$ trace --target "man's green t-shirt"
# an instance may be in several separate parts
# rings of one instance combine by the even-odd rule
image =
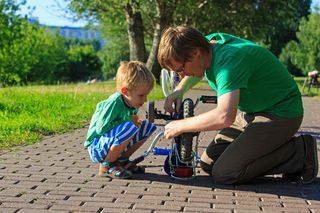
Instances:
[[[86,147],[90,146],[94,138],[99,137],[104,134],[108,132],[117,126],[128,121],[131,121],[131,115],[136,115],[139,109],[128,107],[123,100],[122,95],[118,92],[115,93],[108,97],[109,98],[97,104],[96,109],[92,117],[89,128],[87,133],[87,137],[84,146]]]
[[[205,75],[211,87],[217,92],[218,96],[239,89],[240,91],[240,99],[238,107],[239,110],[247,113],[268,112],[281,117],[290,118],[303,116],[303,108],[301,95],[294,80],[282,63],[268,50],[250,41],[227,34],[223,33],[214,33],[205,37],[209,40],[217,40],[218,42],[213,48],[213,54],[211,67],[205,71]]]

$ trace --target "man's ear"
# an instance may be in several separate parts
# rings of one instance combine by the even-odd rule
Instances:
[[[201,55],[201,51],[199,49],[195,49],[192,54],[193,54],[193,57],[197,57],[197,56]]]
[[[127,88],[123,87],[122,89],[121,87],[121,94],[126,95],[127,93]]]

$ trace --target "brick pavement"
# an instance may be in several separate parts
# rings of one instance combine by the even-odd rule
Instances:
[[[90,162],[87,152],[83,148],[86,127],[69,133],[45,138],[42,142],[25,147],[20,147],[10,151],[3,151],[0,155],[0,212],[30,212],[34,213],[41,212],[135,212],[139,213],[182,212],[292,212],[320,212],[320,178],[312,185],[303,185],[281,181],[278,177],[266,177],[262,179],[258,179],[249,184],[235,185],[225,185],[213,184],[210,177],[197,168],[197,178],[189,181],[173,179],[164,173],[163,168],[164,157],[150,154],[141,164],[146,166],[146,174],[136,175],[134,179],[128,180],[115,180],[97,177],[97,165]],[[320,101],[313,98],[304,97],[304,102],[306,113],[300,132],[305,133],[311,133],[320,143]],[[200,133],[199,153],[201,153],[216,132]],[[189,94],[193,98],[200,94],[212,94],[210,90],[198,89]],[[168,147],[170,142],[163,139],[157,143],[157,147]],[[204,109],[204,105],[200,104],[195,113],[201,113]],[[137,154],[141,154],[148,148],[146,143]]]

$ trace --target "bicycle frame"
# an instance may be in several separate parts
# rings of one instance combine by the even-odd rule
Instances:
[[[172,139],[171,144],[171,148],[158,148],[154,146],[158,141],[164,135],[164,131],[160,131],[155,137],[151,143],[147,151],[141,156],[132,161],[138,163],[145,159],[152,151],[154,155],[163,155],[167,156],[164,165],[164,169],[167,174],[172,177],[176,179],[191,179],[196,177],[196,170],[197,164],[200,159],[198,155],[199,132],[195,133],[185,133],[188,134],[187,138],[183,138],[183,134],[176,137]],[[180,80],[179,75],[172,71],[168,71],[163,68],[161,72],[162,82],[162,88],[163,92],[166,97],[174,91],[175,87],[179,84]],[[156,119],[172,120],[183,119],[181,115],[173,113],[169,115],[163,114],[158,110],[154,106],[154,102],[149,102],[147,117],[150,120],[148,121],[153,123],[155,118]],[[181,146],[183,139],[188,140],[191,145],[191,152],[189,160],[182,159],[181,154]],[[187,101],[191,101],[193,109],[200,101],[204,103],[217,103],[217,97],[207,96],[199,96],[194,105],[191,99],[186,99],[182,102]],[[196,140],[193,146],[193,139],[196,135]],[[170,93],[168,87],[168,81],[170,88]],[[180,147],[177,146],[180,144]]]

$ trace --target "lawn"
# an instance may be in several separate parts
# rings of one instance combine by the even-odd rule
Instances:
[[[34,86],[22,87],[0,88],[0,149],[7,149],[19,145],[23,145],[32,144],[41,140],[43,136],[67,132],[88,125],[97,103],[106,98],[115,91],[115,81],[108,81],[94,84],[75,84],[52,86]],[[158,100],[164,98],[161,88],[158,84],[149,96],[149,100]],[[295,78],[301,91],[304,82],[304,78]],[[311,89],[310,96],[320,96],[320,90],[317,94],[315,89]],[[198,86],[203,86],[208,83],[202,82]],[[304,91],[307,92],[307,87]]]
[[[311,97],[315,96],[320,97],[320,88],[316,89],[318,88],[311,88],[309,92],[308,89],[308,85],[304,85],[306,86],[303,88],[303,84],[304,84],[306,78],[304,77],[295,77],[295,81],[296,81],[300,90],[303,95],[311,96]]]
[[[0,149],[6,149],[14,146],[31,144],[40,140],[44,136],[66,132],[83,127],[88,124],[94,111],[96,104],[100,101],[106,98],[115,91],[115,81],[109,81],[107,82],[87,85],[85,84],[75,84],[55,86],[34,86],[22,87],[0,88]],[[161,88],[157,85],[149,96],[149,99],[156,100],[163,99]]]

